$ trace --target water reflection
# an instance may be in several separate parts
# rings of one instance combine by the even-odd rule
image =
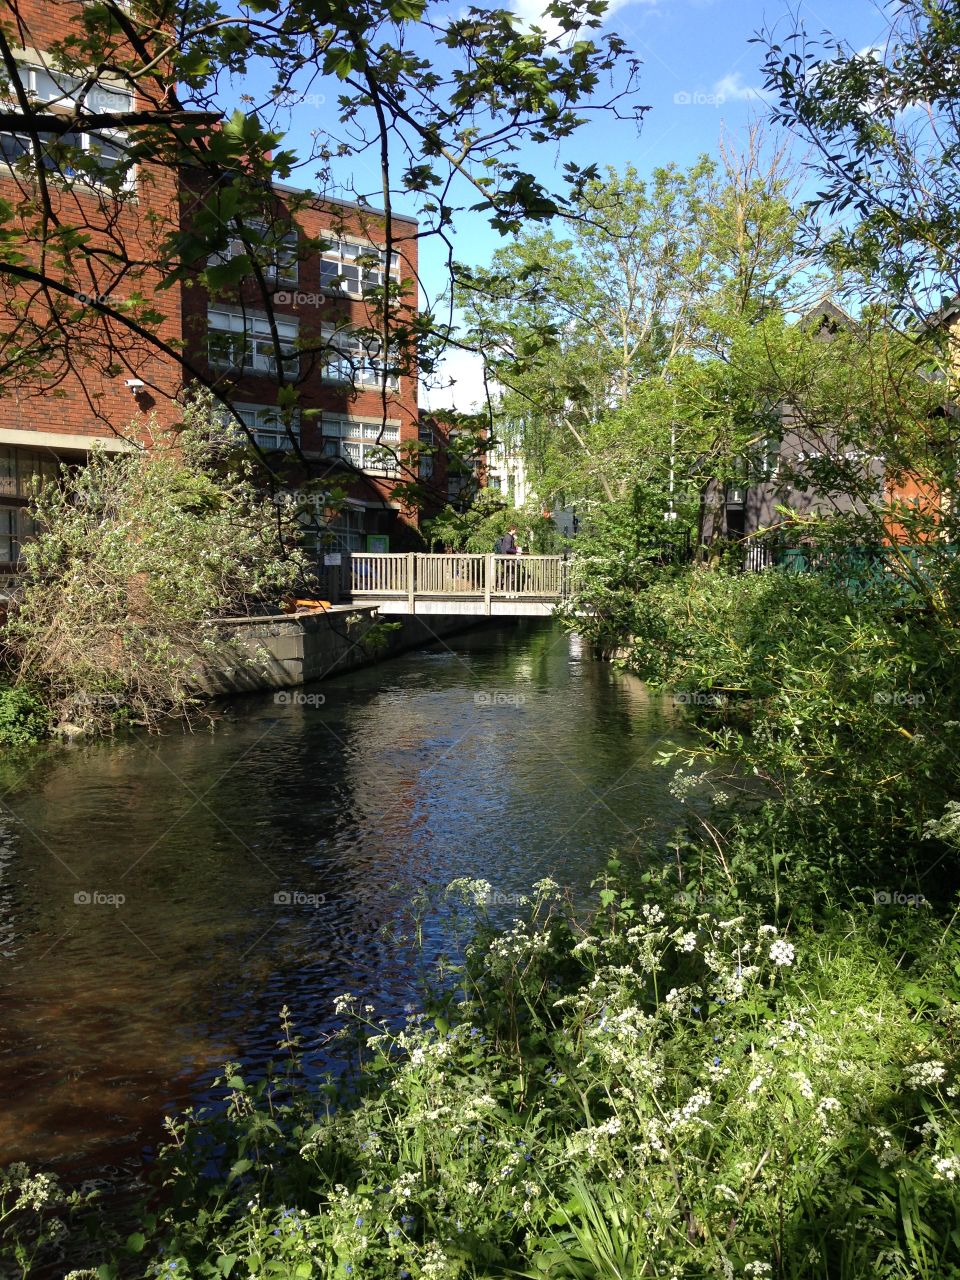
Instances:
[[[389,1010],[408,998],[413,956],[383,939],[382,926],[400,920],[417,889],[462,875],[484,877],[503,895],[516,894],[547,873],[583,893],[612,848],[635,848],[670,831],[683,812],[667,791],[668,775],[651,764],[665,738],[680,736],[673,713],[637,682],[589,659],[579,642],[546,625],[472,632],[447,644],[323,684],[324,705],[278,705],[270,696],[238,702],[217,732],[53,750],[3,779],[6,833],[0,829],[0,1070],[8,1106],[0,1126],[3,1159],[94,1161],[131,1151],[166,1107],[193,1097],[225,1057],[261,1063],[274,1047],[280,1005],[288,1004],[309,1044],[321,1044],[334,994],[348,989]]]

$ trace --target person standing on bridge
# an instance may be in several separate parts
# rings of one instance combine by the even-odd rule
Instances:
[[[515,525],[511,525],[508,531],[503,537],[501,541],[501,554],[508,555],[516,555],[518,550],[516,539],[517,530]]]

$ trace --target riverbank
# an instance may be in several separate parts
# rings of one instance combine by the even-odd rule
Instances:
[[[320,1080],[309,1067],[310,1039],[285,1007],[279,1019],[275,1063],[264,1078],[233,1062],[218,1083],[219,1104],[174,1123],[158,1172],[165,1188],[137,1213],[100,1221],[91,1238],[71,1219],[63,1256],[98,1277],[300,1276],[453,1279],[514,1274],[614,1280],[651,1274],[818,1280],[871,1280],[878,1276],[939,1280],[956,1272],[960,1161],[955,1005],[948,1000],[960,951],[929,915],[900,911],[847,913],[815,928],[766,914],[743,900],[747,887],[719,869],[688,875],[707,848],[689,842],[677,867],[638,878],[614,861],[598,879],[593,911],[575,910],[558,884],[542,880],[506,932],[488,915],[493,885],[477,878],[456,880],[419,918],[451,906],[462,915],[466,944],[439,970],[424,968],[425,985],[400,1020],[354,991],[338,997],[336,1045],[349,1070]],[[58,1222],[66,1212],[54,1191],[38,1195],[32,1218]]]
[[[489,623],[489,619],[437,616],[428,620],[421,617],[382,618],[376,605],[335,605],[321,612],[293,615],[281,614],[220,620],[209,628],[218,637],[214,653],[208,653],[201,690],[206,696],[216,697],[294,687],[336,676]]]

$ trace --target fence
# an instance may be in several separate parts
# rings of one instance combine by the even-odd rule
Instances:
[[[549,600],[561,598],[568,594],[570,566],[561,556],[520,556],[455,553],[416,553],[400,554],[353,552],[350,557],[350,590],[353,597],[402,598],[442,598],[465,596],[481,599],[524,599]]]

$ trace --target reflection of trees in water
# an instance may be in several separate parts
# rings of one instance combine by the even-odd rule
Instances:
[[[4,817],[0,815],[0,959],[11,960],[16,953],[15,900],[13,886],[11,882],[12,862],[16,852],[11,831],[11,823]]]
[[[309,1045],[321,1043],[334,995],[348,989],[388,1007],[408,989],[417,956],[409,943],[389,942],[380,931],[390,924],[410,935],[409,906],[418,887],[464,875],[485,877],[503,892],[522,891],[549,868],[586,883],[625,834],[601,805],[578,827],[596,792],[628,771],[616,804],[637,826],[648,802],[629,790],[659,729],[660,716],[640,686],[588,660],[570,663],[570,639],[543,623],[469,633],[442,648],[327,683],[323,708],[276,708],[267,700],[245,701],[216,733],[88,745],[44,754],[8,800],[24,824],[16,828],[12,900],[0,827],[0,930],[17,929],[16,955],[5,973],[4,1054],[0,1055],[0,1086],[9,1086],[21,1147],[43,1148],[43,1133],[72,1134],[71,1145],[129,1136],[160,1110],[178,1078],[185,1084],[234,1054],[255,1064],[273,1052],[278,1008],[288,1002]],[[525,706],[481,711],[473,701],[476,691],[524,691]],[[125,893],[123,907],[73,904],[76,890]],[[276,906],[278,889],[325,896],[316,907]],[[658,793],[660,805],[669,804],[666,776],[657,770]],[[430,946],[444,943],[439,923],[431,922]]]

